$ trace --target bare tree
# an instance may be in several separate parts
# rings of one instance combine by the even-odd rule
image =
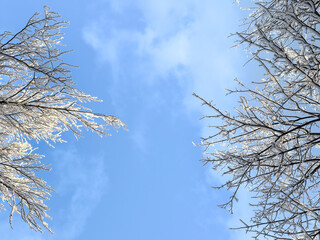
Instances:
[[[246,29],[235,34],[238,40],[237,45],[245,46],[252,56],[266,72],[263,79],[255,81],[248,87],[239,81],[239,88],[227,92],[240,94],[239,107],[232,112],[225,112],[210,102],[196,95],[208,107],[215,113],[204,118],[218,118],[214,126],[217,131],[213,136],[205,137],[200,145],[205,146],[203,161],[212,165],[214,169],[223,169],[224,173],[230,175],[230,180],[226,181],[222,186],[232,191],[230,201],[222,206],[232,211],[234,201],[237,200],[237,192],[241,186],[247,187],[254,195],[257,200],[252,200],[252,207],[255,213],[250,222],[246,223],[241,227],[254,234],[256,240],[262,237],[269,239],[317,239],[320,235],[320,150],[320,80],[320,0],[256,0],[249,17],[244,20]],[[227,144],[223,148],[222,143]]]
[[[82,92],[75,87],[70,75],[69,65],[60,58],[65,52],[60,50],[62,35],[60,31],[67,23],[59,20],[59,15],[45,7],[45,13],[43,18],[37,12],[18,33],[3,32],[0,36],[0,139],[0,198],[11,207],[10,224],[14,212],[20,214],[22,219],[33,229],[37,231],[42,231],[42,225],[50,231],[45,219],[48,208],[43,201],[49,197],[52,190],[43,180],[34,174],[40,170],[50,170],[46,165],[41,164],[40,160],[42,156],[34,153],[33,148],[30,144],[31,139],[37,142],[42,140],[51,145],[56,142],[62,142],[61,133],[70,129],[76,137],[81,136],[80,131],[81,126],[100,135],[106,135],[106,126],[110,124],[113,128],[126,127],[117,117],[95,113],[81,104],[90,101],[97,101],[98,99]],[[98,124],[99,118],[103,121]]]

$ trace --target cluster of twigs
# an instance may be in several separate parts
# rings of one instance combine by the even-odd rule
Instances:
[[[224,169],[224,174],[230,174],[233,178],[221,186],[232,190],[230,201],[223,205],[232,211],[233,203],[236,199],[240,186],[246,186],[258,198],[251,203],[255,214],[250,223],[245,223],[242,228],[254,233],[256,239],[263,236],[269,239],[317,239],[320,234],[320,196],[319,192],[320,174],[320,131],[319,127],[320,121],[320,1],[312,0],[272,0],[268,1],[256,1],[256,6],[245,20],[247,27],[244,31],[234,34],[238,40],[237,45],[243,46],[251,53],[252,59],[257,61],[265,71],[265,78],[255,81],[250,88],[238,81],[240,88],[233,90],[228,90],[231,94],[235,93],[240,94],[240,107],[235,109],[235,115],[223,111],[211,103],[196,95],[208,107],[216,114],[204,118],[217,118],[221,123],[214,126],[217,130],[216,134],[202,139],[202,144],[205,148],[203,161],[212,165],[214,169]],[[213,146],[225,143],[226,147],[222,150],[218,150]]]
[[[41,156],[33,153],[33,149],[30,144],[29,140],[44,141],[51,145],[55,142],[62,142],[61,133],[70,130],[77,136],[81,135],[80,126],[102,135],[106,134],[107,126],[110,125],[115,128],[126,126],[116,116],[98,114],[93,112],[81,104],[90,101],[97,101],[97,98],[84,93],[75,87],[70,75],[70,65],[64,62],[61,58],[66,52],[60,50],[62,37],[61,28],[65,27],[67,23],[59,20],[59,14],[52,12],[46,6],[44,17],[37,13],[29,19],[25,27],[15,34],[8,32],[0,33],[0,198],[11,206],[10,225],[13,212],[18,212],[24,221],[28,223],[31,228],[38,231],[42,231],[39,221],[46,228],[51,231],[44,217],[49,217],[46,213],[48,208],[43,201],[49,197],[52,190],[43,180],[35,175],[36,170],[49,170],[47,166],[40,163]],[[98,119],[102,119],[102,123],[97,123]]]

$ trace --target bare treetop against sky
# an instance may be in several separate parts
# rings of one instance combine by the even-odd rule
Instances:
[[[248,239],[243,232],[231,232],[228,228],[239,223],[238,218],[248,220],[247,195],[245,191],[240,192],[241,197],[233,216],[214,206],[227,200],[227,194],[213,191],[210,187],[220,183],[224,180],[207,168],[200,168],[201,149],[193,147],[192,141],[196,142],[200,135],[209,135],[210,131],[205,127],[206,123],[198,121],[201,114],[209,114],[191,94],[195,92],[206,99],[214,98],[217,104],[227,109],[232,108],[236,98],[224,98],[224,88],[232,89],[235,76],[249,82],[260,73],[253,64],[243,69],[242,65],[248,60],[239,49],[230,49],[234,41],[226,37],[238,29],[239,21],[248,13],[239,10],[239,5],[232,5],[233,1],[185,0],[172,1],[168,0],[156,1],[138,0],[133,2],[125,0],[62,1],[36,0],[32,2],[14,0],[2,2],[1,31],[19,32],[35,12],[42,12],[43,5],[49,5],[52,11],[61,14],[61,20],[70,21],[70,25],[62,30],[64,38],[58,48],[63,52],[71,49],[75,51],[61,56],[53,49],[52,55],[80,68],[55,68],[62,62],[56,61],[54,67],[41,68],[44,72],[33,74],[19,61],[12,61],[19,71],[7,85],[2,85],[9,99],[3,99],[3,105],[11,105],[4,113],[19,114],[20,122],[25,122],[30,135],[12,134],[13,140],[29,141],[35,149],[32,153],[27,151],[31,145],[19,145],[22,156],[37,162],[40,153],[46,155],[41,160],[44,165],[51,164],[52,171],[48,173],[37,173],[40,188],[47,185],[39,179],[44,179],[54,189],[50,201],[33,202],[44,211],[50,206],[47,212],[54,219],[47,221],[55,234],[33,232],[14,212],[12,220],[13,231],[8,223],[11,210],[1,211],[0,228],[1,239],[67,239],[135,239],[139,240],[202,239]],[[63,124],[72,124],[63,115],[59,108],[88,111],[80,106],[71,103],[78,98],[94,100],[91,95],[104,99],[102,103],[84,103],[96,112],[115,115],[128,124],[129,131],[120,131],[111,137],[99,138],[89,132],[80,132],[86,137],[75,140],[71,131],[62,133],[61,137],[66,140],[66,144],[55,143],[53,148],[42,141],[33,141],[42,139],[51,142],[60,138],[55,132],[64,130]],[[37,43],[38,36],[28,43],[28,52],[12,52],[19,59],[33,50],[33,43]],[[82,117],[82,124],[99,127],[82,115],[99,116],[81,112],[76,118]],[[58,72],[57,77],[66,79],[67,85],[45,75],[53,70]],[[30,60],[29,64],[42,63],[46,66],[46,55],[40,54],[37,61]],[[3,35],[2,44],[8,42],[12,36]],[[11,103],[14,101],[32,105],[27,107]],[[45,103],[59,110],[43,109]],[[59,39],[54,39],[54,32],[50,31],[54,45]],[[50,124],[45,123],[44,115],[50,117]],[[59,122],[54,131],[46,131]],[[13,199],[10,190],[6,200]],[[77,84],[75,89],[68,76]],[[7,82],[9,75],[1,80]],[[61,117],[62,122],[58,121],[57,114]],[[15,210],[22,211],[19,205]],[[32,173],[25,171],[32,178]],[[38,87],[42,92],[40,97]]]
[[[45,221],[45,217],[49,217],[46,212],[49,208],[44,204],[43,200],[48,199],[52,190],[43,180],[34,174],[40,170],[50,170],[47,166],[40,163],[41,155],[33,153],[34,149],[29,143],[31,139],[37,142],[44,141],[50,145],[56,142],[62,142],[61,133],[70,130],[76,137],[80,135],[81,126],[105,136],[105,126],[110,125],[116,128],[124,125],[119,119],[113,116],[94,113],[89,109],[80,104],[98,99],[82,92],[74,87],[70,74],[69,65],[61,60],[64,53],[58,47],[62,39],[60,29],[67,23],[60,21],[58,14],[45,7],[43,17],[38,14],[33,15],[22,29],[16,33],[11,33],[7,31],[0,35],[0,74],[2,78],[0,101],[1,107],[1,143],[0,182],[1,199],[10,205],[11,211],[9,220],[11,225],[13,215],[16,211],[33,230],[42,231],[39,220],[46,229],[51,230]],[[106,124],[99,124],[95,121],[100,117]]]
[[[227,180],[222,186],[233,191],[229,201],[222,207],[228,208],[232,213],[234,203],[238,196],[239,187],[243,185],[249,188],[257,200],[253,202],[254,215],[249,222],[244,223],[244,229],[254,233],[258,240],[264,235],[268,239],[319,239],[320,235],[319,211],[320,207],[319,188],[320,174],[319,149],[320,139],[319,125],[320,117],[320,74],[320,48],[319,44],[320,36],[319,26],[320,22],[320,1],[275,0],[258,2],[256,8],[246,21],[248,28],[242,32],[236,33],[239,45],[244,45],[265,72],[265,76],[261,79],[256,79],[253,84],[248,87],[240,82],[238,88],[228,92],[240,94],[240,107],[235,109],[235,115],[225,112],[200,97],[204,104],[213,110],[214,114],[205,117],[222,119],[222,124],[212,120],[218,133],[202,139],[205,149],[204,162],[213,164],[214,169],[224,169],[224,173],[232,175],[231,180]],[[227,147],[218,148],[222,143]]]

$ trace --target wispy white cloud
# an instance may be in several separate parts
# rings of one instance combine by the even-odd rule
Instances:
[[[138,51],[137,53],[141,56],[148,56],[152,62],[152,66],[155,71],[155,75],[165,75],[173,69],[177,68],[179,66],[188,66],[190,63],[190,41],[188,38],[188,29],[178,32],[172,36],[166,37],[159,36],[159,32],[156,30],[151,28],[147,28],[141,33],[137,35],[136,40],[138,44]]]
[[[232,1],[217,1],[204,0],[200,1],[190,0],[182,0],[176,1],[168,0],[158,1],[138,0],[134,2],[125,0],[110,0],[102,2],[99,8],[111,8],[114,14],[112,22],[116,22],[127,13],[136,11],[141,23],[138,28],[134,25],[122,26],[115,24],[105,24],[111,21],[106,14],[100,15],[83,29],[83,35],[86,42],[95,49],[100,59],[111,64],[115,75],[121,74],[121,70],[126,67],[129,55],[145,68],[144,76],[136,79],[148,79],[152,82],[174,75],[184,98],[185,109],[191,113],[197,111],[207,115],[207,109],[203,108],[198,100],[190,95],[194,92],[207,99],[215,99],[218,104],[226,106],[224,88],[229,88],[233,86],[233,81],[245,61],[243,56],[239,54],[237,49],[229,49],[233,42],[226,36],[235,31],[240,17],[236,6],[232,6]],[[239,205],[240,209],[227,224],[229,228],[233,223],[238,223],[238,219],[248,219],[249,212],[247,191],[240,191],[241,200]],[[207,127],[208,122],[203,121],[202,135],[206,136],[210,133]],[[143,135],[137,135],[137,140],[141,141]],[[241,234],[237,239],[245,239]],[[216,182],[220,180],[215,178]],[[234,237],[239,234],[235,233]]]
[[[110,1],[101,7],[116,9],[119,18],[126,14],[121,11],[137,11],[143,23],[140,27],[120,27],[116,24],[106,26],[106,22],[110,22],[107,15],[100,16],[86,26],[83,32],[84,38],[97,52],[101,59],[109,62],[112,66],[114,71],[120,71],[120,65],[125,64],[127,55],[132,53],[139,62],[143,58],[148,60],[143,64],[148,66],[148,76],[155,80],[170,73],[175,73],[178,79],[180,69],[187,70],[190,76],[190,81],[183,80],[181,84],[186,92],[186,107],[195,108],[200,105],[189,96],[194,91],[203,96],[211,98],[214,92],[219,92],[229,84],[236,75],[236,70],[240,61],[236,51],[230,52],[231,41],[227,41],[227,36],[233,31],[236,21],[229,17],[237,13],[230,2],[216,4],[212,1],[205,0],[201,1],[187,0],[181,1],[152,1],[140,0],[135,2],[134,8],[129,1]],[[213,90],[218,88],[220,91]]]

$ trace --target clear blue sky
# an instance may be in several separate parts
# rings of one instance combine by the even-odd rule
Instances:
[[[234,39],[226,39],[229,34],[238,30],[239,21],[245,14],[233,0],[223,1],[201,0],[138,0],[134,1],[124,0],[38,0],[24,1],[12,0],[1,2],[0,30],[18,31],[35,12],[43,12],[44,5],[61,14],[63,20],[71,21],[65,31],[64,42],[73,52],[64,57],[66,61],[80,67],[73,70],[73,78],[81,90],[102,99],[103,103],[90,104],[94,111],[118,116],[123,121],[127,123],[129,131],[111,132],[113,136],[101,138],[91,133],[84,133],[84,137],[77,141],[71,134],[65,134],[66,143],[56,145],[54,149],[40,143],[38,152],[46,155],[45,162],[52,164],[52,172],[41,174],[56,191],[47,203],[51,208],[49,214],[54,218],[48,222],[55,234],[33,232],[20,219],[19,215],[14,215],[13,230],[8,225],[8,211],[2,211],[0,217],[0,238],[4,240],[74,240],[221,240],[249,239],[243,233],[230,231],[229,227],[238,225],[238,218],[248,218],[247,193],[242,191],[238,211],[232,216],[215,205],[226,202],[228,194],[224,191],[213,191],[210,186],[219,185],[222,177],[201,165],[201,148],[192,146],[192,142],[199,142],[199,138],[208,134],[207,123],[199,120],[206,110],[202,108],[199,101],[190,95],[194,92],[208,99],[212,99],[222,108],[231,109],[237,100],[231,97],[226,98],[224,88],[233,88],[235,76],[247,82],[255,73],[254,66],[243,67],[247,54],[239,49],[230,49]]]

